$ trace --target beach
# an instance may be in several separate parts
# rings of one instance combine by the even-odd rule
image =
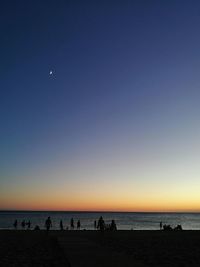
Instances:
[[[117,231],[113,232],[87,231],[51,231],[48,233],[42,230],[38,231],[18,230],[19,231],[7,230],[0,230],[0,266],[7,267],[21,267],[25,266],[29,267],[50,266],[55,267],[59,266],[63,267],[100,266],[104,267],[111,266],[146,266],[168,266],[175,267],[200,266],[200,231]]]

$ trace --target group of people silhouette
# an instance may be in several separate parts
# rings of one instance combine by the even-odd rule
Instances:
[[[114,219],[113,221],[112,219],[111,224],[106,224],[102,216],[101,215],[99,219],[94,221],[94,229],[97,230],[103,231],[107,230],[111,230],[112,231],[117,230],[117,227]],[[21,223],[21,229],[27,229],[27,230],[31,229],[32,222],[29,220],[28,221],[22,220],[20,224],[17,219],[13,222],[14,229],[18,229],[18,227]],[[70,227],[68,226],[64,227],[63,221],[61,219],[59,225],[60,230],[74,230],[75,228],[75,223],[73,218],[71,218],[70,223]],[[163,224],[162,220],[159,224],[160,230],[182,230],[182,226],[180,225],[178,225],[174,228],[173,228],[169,225]],[[45,228],[48,232],[52,227],[52,221],[50,215],[45,221]],[[76,223],[76,229],[79,230],[81,229],[81,223],[79,219]],[[39,224],[34,227],[34,230],[40,230]]]
[[[98,222],[97,224],[95,220],[94,224],[94,228],[97,229],[99,229],[101,231],[107,230],[111,230],[112,231],[117,230],[117,227],[114,219],[113,221],[112,219],[111,224],[106,224],[105,221],[104,221],[102,216],[101,216],[98,221]]]
[[[30,220],[26,222],[24,219],[21,223],[22,230],[23,228],[24,230],[27,225],[27,229],[30,229],[31,228],[31,224]],[[15,220],[13,225],[16,230],[18,227],[18,222],[19,221]]]
[[[106,230],[117,230],[117,228],[116,224],[114,220],[111,221],[111,224],[106,224],[102,216],[101,216],[98,221],[98,223],[95,219],[94,224],[94,229],[97,230],[103,231]],[[62,220],[60,220],[59,226],[60,230],[74,230],[75,228],[75,223],[73,218],[71,218],[70,223],[70,227],[66,226],[65,228]],[[45,221],[44,227],[48,232],[52,227],[53,226],[52,221],[50,215]],[[26,225],[27,227],[27,229],[31,229],[31,222],[30,220],[26,222],[24,219],[21,223],[21,229],[25,229]],[[14,228],[14,229],[18,229],[19,222],[17,221],[19,220],[15,220],[13,224]],[[79,230],[81,229],[81,223],[79,219],[76,224],[76,229]],[[40,230],[39,224],[34,227],[34,230]]]
[[[179,224],[173,228],[169,223],[168,225],[166,224],[163,225],[162,220],[159,225],[160,225],[160,230],[168,231],[171,230],[183,230],[182,226],[183,225]]]
[[[73,230],[75,229],[74,219],[72,218],[71,217],[70,223],[70,229]],[[78,220],[76,225],[76,229],[79,230],[80,230],[81,226],[80,220]],[[60,220],[60,225],[59,223],[60,229],[60,230],[64,230],[64,227],[63,222],[64,221]],[[69,227],[67,226],[66,225],[66,230],[69,230]]]

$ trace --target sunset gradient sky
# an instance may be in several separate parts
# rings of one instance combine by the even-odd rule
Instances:
[[[1,2],[0,15],[0,30],[1,34],[0,51],[0,209],[51,210],[101,210],[124,211],[200,211],[200,1],[171,0],[165,1],[160,0],[72,1],[11,0]]]

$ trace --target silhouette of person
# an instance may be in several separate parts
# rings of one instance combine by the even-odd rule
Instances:
[[[104,231],[105,229],[105,223],[102,216],[101,216],[98,221],[98,223],[97,228],[101,230],[99,231]]]
[[[49,231],[52,226],[51,218],[49,216],[45,222],[45,226],[47,231]]]
[[[63,230],[63,223],[61,219],[60,222],[60,230]]]
[[[74,228],[74,219],[72,217],[70,223],[71,230],[75,229]]]
[[[34,229],[35,230],[40,230],[40,228],[37,224]]]
[[[97,223],[95,219],[94,224],[94,229],[98,228],[97,227]]]
[[[30,220],[25,224],[27,225],[27,229],[30,229],[31,228],[31,224]]]
[[[18,223],[18,222],[19,221],[15,220],[13,225],[15,229],[17,229]]]
[[[25,225],[25,221],[24,219],[21,223],[22,228],[24,229],[26,224]]]
[[[112,231],[117,230],[116,224],[114,219],[113,221],[112,219],[110,227],[111,232]]]
[[[183,230],[181,225],[177,225],[174,229],[175,230]]]
[[[80,230],[81,225],[80,220],[78,220],[77,225],[77,230]]]
[[[162,230],[163,226],[162,220],[160,223],[160,230]]]

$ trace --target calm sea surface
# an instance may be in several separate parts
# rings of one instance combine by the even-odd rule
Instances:
[[[53,229],[59,229],[59,223],[61,219],[63,220],[64,228],[69,227],[70,219],[73,218],[76,226],[77,219],[81,221],[81,229],[94,229],[94,221],[97,220],[102,215],[106,223],[110,223],[113,218],[117,224],[117,228],[123,230],[155,230],[159,229],[159,222],[161,221],[165,224],[169,224],[174,227],[178,224],[182,225],[183,229],[194,230],[200,230],[200,213],[139,213],[105,212],[31,212],[6,212],[0,211],[0,229],[13,229],[13,224],[15,219],[17,219],[19,223],[18,229],[21,229],[21,221],[23,220],[27,221],[30,220],[32,224],[32,229],[35,225],[39,225],[42,230],[44,227],[44,223],[47,217],[50,216],[52,220],[53,225]]]

